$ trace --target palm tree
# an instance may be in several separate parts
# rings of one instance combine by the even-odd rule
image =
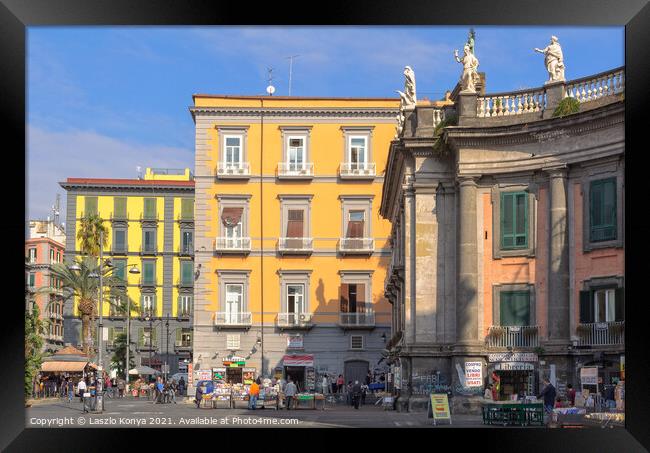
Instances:
[[[72,270],[67,264],[56,263],[51,266],[50,273],[51,277],[59,279],[61,283],[64,294],[64,299],[73,301],[75,297],[79,300],[77,308],[81,317],[82,327],[82,342],[84,353],[90,354],[92,343],[92,335],[91,330],[94,320],[97,315],[97,304],[99,285],[99,265],[91,258],[87,258],[76,261],[80,270]],[[115,308],[117,312],[126,313],[126,282],[119,277],[113,276],[114,267],[103,266],[103,284],[109,287],[109,291],[103,292],[104,302]],[[57,288],[43,287],[36,292],[56,294]]]
[[[81,252],[91,256],[98,257],[100,253],[100,248],[106,247],[108,240],[108,229],[103,223],[103,219],[97,214],[91,214],[81,219],[78,232],[77,233],[77,238],[80,242],[80,248]],[[100,232],[103,233],[103,240],[100,246]]]

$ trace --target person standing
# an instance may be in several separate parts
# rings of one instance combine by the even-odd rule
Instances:
[[[261,382],[259,376],[251,385],[249,391],[249,399],[248,410],[255,410],[257,401],[260,391],[260,384]]]
[[[342,393],[344,390],[345,382],[342,374],[341,373],[338,377],[337,382],[337,387],[338,393]]]
[[[369,391],[369,386],[365,383],[361,385],[361,403],[362,407],[364,404],[365,406],[366,396]]]
[[[372,380],[372,376],[371,371],[368,371],[368,372],[365,379],[365,383],[368,387],[371,384]]]
[[[322,391],[324,395],[328,394],[329,392],[329,385],[327,375],[323,375],[322,384]]]
[[[185,382],[183,377],[181,375],[181,377],[178,384],[178,391],[181,398],[185,396]]]
[[[68,381],[67,386],[67,391],[68,403],[71,404],[73,399],[74,391],[74,383],[71,377]]]
[[[545,411],[549,416],[549,420],[554,407],[556,395],[556,390],[554,386],[550,382],[548,378],[543,378],[544,387],[541,392],[537,397],[538,399],[543,398]]]
[[[123,379],[119,379],[117,383],[119,398],[124,398],[125,394],[125,382]]]
[[[351,387],[351,399],[353,407],[358,410],[359,409],[359,405],[361,394],[361,385],[360,385],[358,380],[355,380],[354,384]]]
[[[297,392],[297,388],[293,381],[289,378],[285,388],[286,406],[287,410],[291,409],[292,402]]]
[[[573,407],[575,404],[576,391],[573,388],[572,384],[568,383],[570,384],[567,384],[567,398],[571,407]]]
[[[82,402],[83,408],[83,413],[88,412],[86,399],[87,400],[86,396],[87,385],[84,379],[83,378],[79,380],[78,387],[78,392],[80,399],[81,404]]]

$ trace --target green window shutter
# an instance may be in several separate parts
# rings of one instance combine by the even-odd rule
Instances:
[[[617,288],[615,291],[615,321],[619,322],[625,320],[624,299],[624,288]]]
[[[84,215],[86,216],[98,214],[98,201],[97,197],[90,197],[86,196],[84,202],[85,202]]]
[[[501,192],[500,215],[501,243],[501,249],[507,249],[528,248],[528,194],[525,192]]]
[[[117,252],[121,252],[126,250],[126,231],[122,229],[114,230],[113,245],[113,249]]]
[[[30,273],[29,276],[29,286],[35,286],[35,275],[34,273]]]
[[[114,260],[114,267],[113,276],[122,280],[126,280],[125,271],[126,265],[126,261],[122,260]]]
[[[194,200],[192,199],[182,198],[181,201],[181,218],[184,219],[192,219],[194,214]]]
[[[140,346],[144,346],[144,328],[140,327],[139,329],[138,327],[138,338],[139,338],[138,342]]]
[[[512,193],[501,193],[500,215],[501,241],[501,249],[508,249],[514,247],[514,220],[512,215],[514,210],[514,197]]]
[[[525,291],[516,291],[514,292],[501,292],[500,309],[500,326],[523,326],[530,325],[530,293]]]
[[[609,240],[613,240],[617,238],[617,227],[616,214],[617,208],[616,185],[616,178],[611,178],[603,180],[592,181],[590,185],[590,204],[589,208],[590,230],[590,241],[595,242]]]
[[[191,261],[181,261],[181,280],[183,284],[189,284],[192,282],[193,264]]]
[[[114,197],[114,218],[119,219],[127,219],[127,197]]]
[[[154,270],[154,263],[152,262],[147,262],[143,263],[143,270],[144,282],[147,283],[153,283],[155,274]]]
[[[595,319],[594,309],[594,305],[592,301],[592,296],[591,291],[581,291],[579,296],[580,300],[580,304],[579,323],[593,323]]]
[[[144,201],[144,218],[148,219],[152,219],[156,218],[156,199],[154,198],[145,198]]]

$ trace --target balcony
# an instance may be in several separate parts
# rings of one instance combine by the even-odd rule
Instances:
[[[145,246],[140,246],[140,255],[156,255],[157,253],[157,247]]]
[[[179,308],[179,309],[176,316],[179,319],[189,319],[191,315],[191,311],[188,307],[188,309],[183,308]]]
[[[342,179],[373,179],[376,175],[376,163],[354,162],[345,162],[340,165],[339,174]]]
[[[186,246],[181,245],[178,247],[177,252],[179,256],[193,256],[194,254],[193,246],[194,245],[190,244]]]
[[[578,346],[611,346],[624,344],[624,321],[618,322],[603,322],[578,324],[577,328],[577,332],[579,339]]]
[[[250,253],[251,249],[251,241],[250,237],[217,237],[215,241],[215,251],[222,253],[230,253],[235,254]]]
[[[140,308],[139,313],[140,317],[143,318],[156,318],[155,307],[146,307],[144,308]]]
[[[278,164],[277,174],[278,178],[285,179],[312,179],[314,175],[314,163],[298,163],[282,162]]]
[[[343,313],[343,312],[339,314],[339,325],[344,328],[371,328],[375,326],[375,313],[372,311],[367,311],[365,312],[361,312]]]
[[[339,253],[346,254],[369,254],[373,253],[374,249],[374,238],[340,238],[339,245]]]
[[[158,222],[158,217],[157,213],[153,212],[155,213],[141,213],[140,216],[140,221],[143,222]]]
[[[217,166],[216,173],[217,178],[222,179],[246,179],[250,178],[250,164],[246,162],[235,163],[219,162]]]
[[[282,254],[311,254],[313,251],[313,238],[279,238],[278,251]]]
[[[310,313],[278,313],[277,318],[277,327],[283,329],[309,329],[313,327],[312,318],[313,315]]]
[[[110,252],[111,255],[127,255],[128,251],[126,247],[113,247]]]
[[[491,326],[485,340],[488,347],[506,348],[510,347],[515,348],[533,348],[539,346],[539,326]]]
[[[122,213],[115,213],[111,212],[109,219],[113,222],[117,221],[118,222],[124,222],[128,221],[128,217],[126,212]]]
[[[215,325],[219,327],[250,327],[252,324],[252,312],[216,312],[215,315]]]

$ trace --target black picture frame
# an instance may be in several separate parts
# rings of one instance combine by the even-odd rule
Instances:
[[[25,78],[26,27],[44,25],[218,25],[242,24],[317,25],[323,24],[392,25],[615,25],[625,25],[626,85],[626,167],[625,173],[626,189],[626,310],[626,430],[593,429],[569,430],[526,429],[484,430],[470,438],[457,431],[440,430],[421,434],[431,449],[435,445],[451,448],[509,451],[641,451],[650,447],[650,423],[647,416],[650,388],[650,362],[642,287],[650,242],[644,235],[648,230],[643,216],[647,202],[639,194],[645,194],[643,156],[647,151],[646,139],[650,56],[650,5],[644,0],[580,0],[569,3],[557,0],[535,1],[510,1],[398,2],[388,0],[360,3],[338,1],[324,2],[316,8],[303,3],[257,5],[240,2],[212,2],[204,0],[165,1],[91,0],[3,0],[0,4],[0,63],[0,102],[5,150],[7,185],[14,190],[25,186],[25,173],[19,170],[26,162],[19,150],[25,151]],[[8,251],[6,280],[11,285],[4,298],[4,327],[1,331],[2,361],[0,387],[0,449],[7,451],[99,451],[145,443],[152,450],[157,442],[170,446],[169,437],[180,438],[185,449],[228,448],[226,440],[219,446],[214,433],[195,434],[186,430],[173,434],[168,431],[121,430],[120,436],[110,429],[26,429],[23,395],[23,340],[24,310],[22,288],[24,273],[19,275],[16,263],[25,256],[22,239],[25,232],[25,202],[9,193],[5,199],[10,209],[2,225]],[[287,440],[297,434],[274,430],[248,439],[237,448],[288,448]],[[402,436],[413,431],[358,433],[358,440],[368,439],[377,442],[394,439],[405,449],[416,445]],[[324,433],[319,442],[328,438],[342,446],[342,438]],[[126,440],[123,433],[128,431],[133,438]]]

